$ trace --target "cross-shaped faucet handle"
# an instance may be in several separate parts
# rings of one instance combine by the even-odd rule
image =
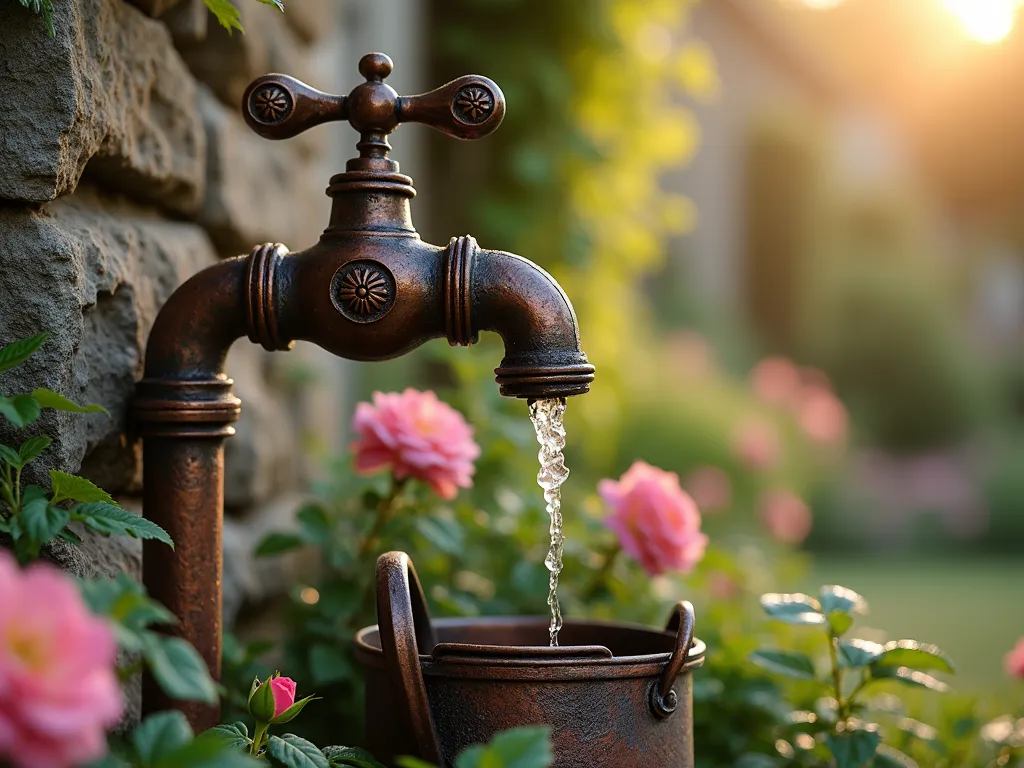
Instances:
[[[243,114],[249,126],[259,135],[268,139],[284,139],[293,137],[314,126],[333,121],[347,121],[362,135],[357,145],[362,158],[386,158],[390,147],[386,137],[402,122],[416,122],[425,124],[455,138],[467,140],[480,138],[494,131],[502,121],[505,110],[505,100],[500,88],[490,79],[477,75],[465,75],[425,94],[400,97],[395,90],[384,82],[393,69],[393,61],[384,53],[369,53],[359,61],[359,72],[367,81],[358,85],[346,96],[323,93],[288,75],[271,74],[255,79],[243,95]]]

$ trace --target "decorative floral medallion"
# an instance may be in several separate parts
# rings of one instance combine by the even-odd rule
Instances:
[[[484,122],[491,114],[494,108],[494,98],[492,93],[484,87],[479,85],[472,85],[460,89],[456,94],[453,100],[452,110],[457,119],[467,124],[478,124]]]
[[[255,90],[251,95],[249,101],[250,114],[259,121],[266,124],[273,124],[281,122],[289,116],[293,109],[293,102],[290,94],[284,88],[272,83],[268,83]]]
[[[390,309],[394,303],[396,288],[394,277],[384,265],[374,261],[357,261],[347,264],[335,273],[332,283],[332,300],[337,309],[346,317],[354,322],[365,323],[373,322],[384,316]]]

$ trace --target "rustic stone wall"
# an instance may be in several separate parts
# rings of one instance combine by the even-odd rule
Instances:
[[[160,306],[185,278],[220,258],[245,253],[260,241],[283,241],[294,251],[313,244],[326,224],[329,206],[323,191],[333,167],[328,159],[342,132],[319,131],[289,142],[267,143],[248,131],[239,113],[240,94],[252,78],[270,71],[287,72],[329,90],[344,87],[331,55],[341,26],[337,16],[343,4],[332,0],[300,0],[284,14],[253,0],[237,0],[247,34],[228,35],[198,0],[65,0],[55,4],[56,38],[47,38],[41,19],[14,2],[0,2],[0,71],[5,90],[5,108],[0,111],[0,344],[47,330],[49,341],[30,362],[0,377],[0,393],[48,386],[77,401],[103,404],[111,416],[48,413],[33,429],[57,438],[33,472],[38,480],[50,467],[84,474],[138,512],[142,451],[129,434],[128,403],[141,372],[145,341]],[[341,363],[311,347],[271,355],[241,340],[231,352],[227,370],[244,405],[237,436],[227,442],[225,612],[230,620],[247,600],[267,598],[283,581],[267,564],[251,562],[253,542],[269,529],[286,527],[301,496],[310,462],[303,458],[302,443],[319,432],[318,441],[334,447],[341,423]],[[58,548],[51,557],[79,574],[139,572],[141,549],[135,541],[88,537],[80,550]],[[318,393],[290,386],[289,366],[313,370]],[[3,424],[0,441],[19,441]]]

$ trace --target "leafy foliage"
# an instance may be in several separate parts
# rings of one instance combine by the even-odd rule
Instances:
[[[872,708],[872,702],[865,699],[866,692],[876,683],[894,681],[936,690],[945,690],[945,685],[922,670],[953,673],[953,666],[937,647],[903,639],[884,644],[844,636],[853,625],[854,615],[868,611],[866,601],[854,591],[838,586],[824,586],[817,599],[802,595],[766,594],[760,600],[763,609],[773,619],[791,624],[823,627],[829,654],[829,672],[824,678],[816,678],[813,660],[803,653],[789,650],[762,649],[751,652],[750,661],[772,672],[803,680],[812,680],[819,704],[817,713],[793,713],[796,730],[812,748],[806,750],[810,765],[818,766],[816,753],[825,745],[837,768],[863,768],[867,766],[916,766],[914,760],[891,745],[883,745],[882,729],[877,722],[864,722],[861,717]],[[921,723],[902,726],[918,736],[934,730]],[[851,686],[846,679],[849,674],[855,677]]]
[[[15,553],[22,563],[38,558],[42,546],[58,537],[72,543],[79,543],[79,536],[67,525],[75,521],[102,535],[125,535],[146,539],[155,539],[173,547],[169,534],[156,524],[120,508],[109,494],[87,479],[57,470],[50,470],[51,491],[32,485],[22,487],[21,476],[24,469],[43,454],[53,442],[49,436],[36,436],[25,440],[17,449],[0,443],[0,532],[11,537]],[[98,405],[81,406],[48,389],[37,388],[28,394],[0,397],[0,415],[19,428],[28,427],[40,417],[43,408],[76,413],[107,413]],[[30,358],[45,342],[46,334],[39,334],[28,339],[17,341],[0,348],[0,371],[16,367]]]

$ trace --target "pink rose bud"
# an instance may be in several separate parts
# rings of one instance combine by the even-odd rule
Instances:
[[[1024,679],[1024,637],[1022,637],[1011,651],[1005,656],[1004,663],[1007,674],[1013,677]]]
[[[297,687],[295,681],[287,677],[278,677],[271,679],[270,684],[274,699],[274,717],[278,717],[286,710],[294,704]]]
[[[433,392],[421,392],[410,388],[401,393],[373,393],[373,403],[358,403],[352,426],[359,438],[350,445],[355,454],[355,469],[361,474],[369,474],[389,467],[397,480],[412,477],[427,483],[443,499],[454,499],[459,489],[471,487],[475,460],[481,451],[473,438],[473,431],[459,412],[439,400]]]
[[[617,534],[623,549],[651,575],[658,575],[668,571],[690,572],[703,557],[708,538],[700,532],[701,515],[694,501],[680,486],[678,476],[637,460],[618,481],[601,480],[598,491],[613,512],[605,523]]]

